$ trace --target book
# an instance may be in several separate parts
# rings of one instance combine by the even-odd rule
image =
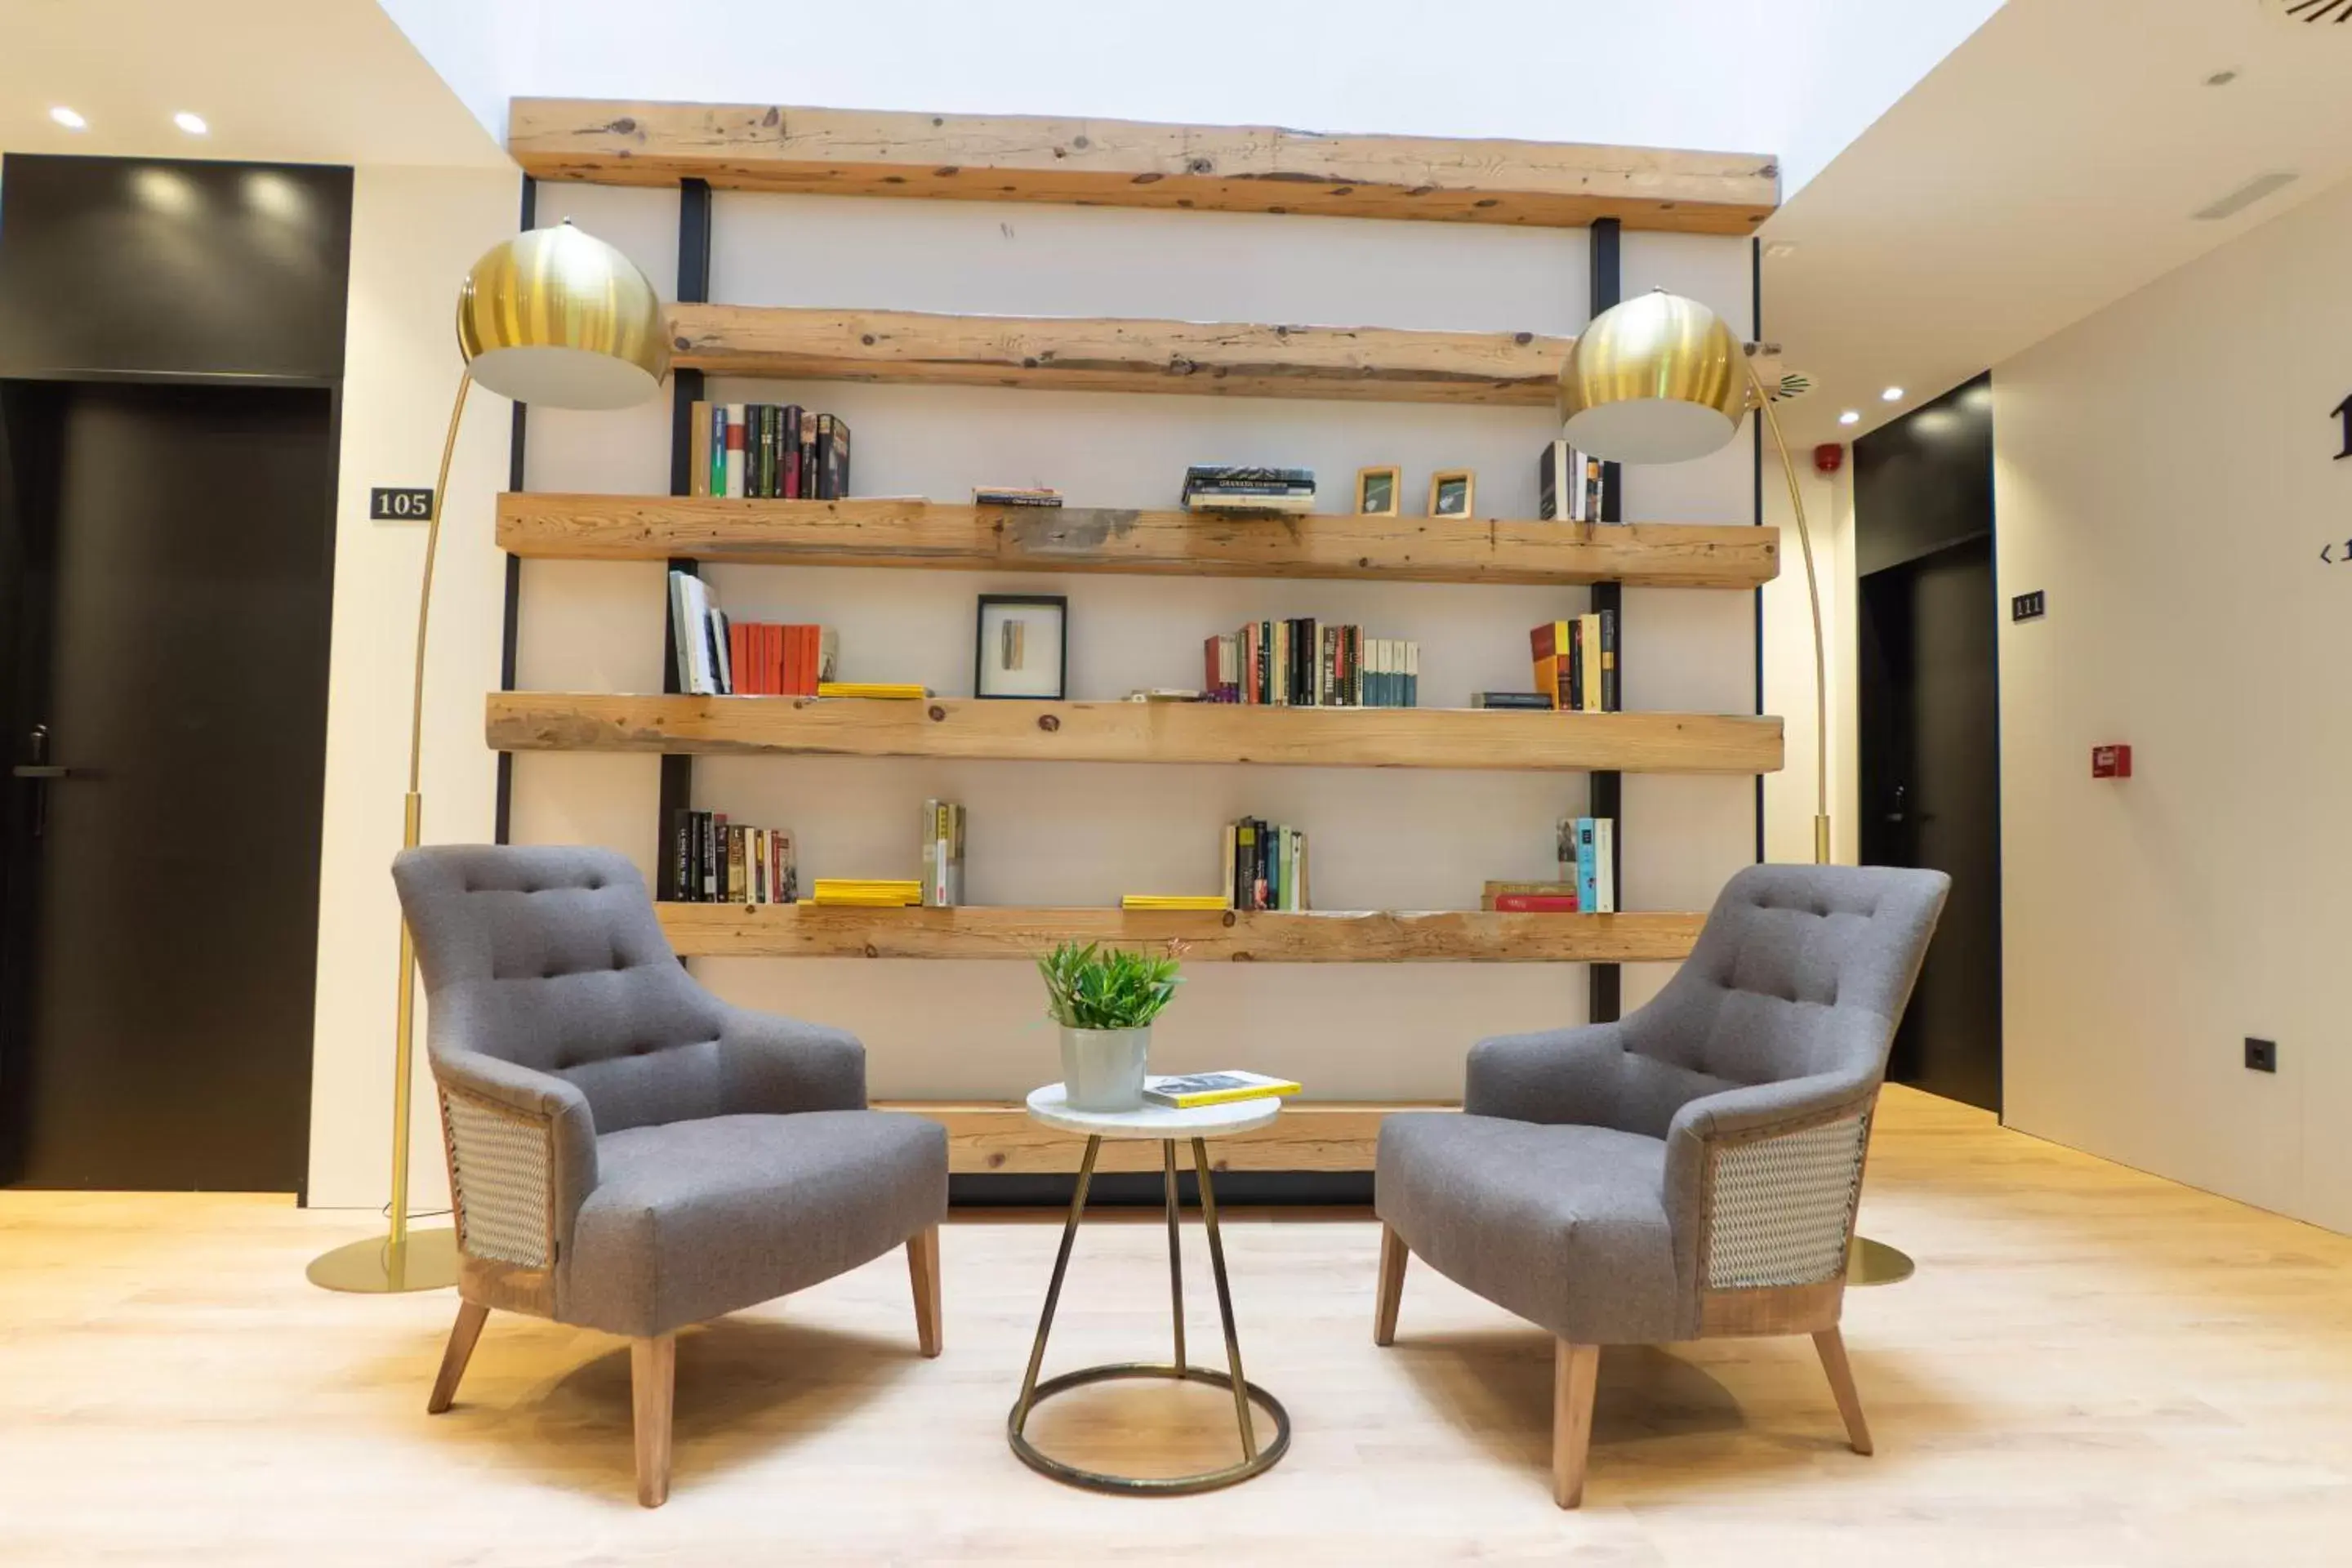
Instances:
[[[1563,619],[1538,624],[1530,633],[1534,688],[1546,696],[1548,706],[1556,710],[1570,707],[1570,681],[1574,667],[1570,640],[1570,624]]]
[[[1583,906],[1591,912],[1611,913],[1616,910],[1614,824],[1612,818],[1601,817],[1593,819],[1595,874],[1595,896]]]
[[[803,499],[814,499],[814,489],[817,468],[817,435],[818,411],[803,408],[800,412],[797,435],[798,455],[797,459],[801,472]],[[789,442],[796,439],[793,432],[784,432],[783,438]]]
[[[831,440],[820,456],[820,499],[837,500],[847,498],[851,492],[852,435],[846,420],[836,415],[828,416],[832,420]]]
[[[843,698],[920,700],[933,694],[929,688],[914,683],[863,682],[846,682],[833,680],[819,680],[814,695],[824,698]]]
[[[1207,700],[1207,694],[1201,690],[1192,689],[1151,688],[1131,690],[1126,700],[1137,702],[1175,702],[1181,703],[1197,702]]]
[[[1188,494],[1184,499],[1184,510],[1195,513],[1258,513],[1308,514],[1314,511],[1314,497],[1311,491],[1277,494],[1230,494],[1223,492],[1198,492]]]
[[[1576,882],[1571,880],[1532,881],[1487,880],[1483,884],[1480,908],[1485,910],[1525,907],[1500,901],[1507,899],[1516,900],[1533,898],[1567,900],[1566,909],[1580,908]]]
[[[919,881],[890,879],[815,879],[809,902],[822,906],[861,907],[916,907],[922,902],[922,886]]]
[[[1196,895],[1127,894],[1122,897],[1121,909],[1132,910],[1222,910],[1228,907],[1226,896],[1220,894]]]
[[[1258,465],[1192,464],[1185,469],[1184,487],[1186,490],[1211,485],[1315,488],[1315,472],[1312,468]]]
[[[1601,614],[1589,612],[1579,617],[1576,643],[1578,664],[1577,691],[1580,711],[1603,711],[1601,677]]]
[[[1573,894],[1559,895],[1513,893],[1497,895],[1489,908],[1497,912],[1531,912],[1567,913],[1580,912],[1580,898]]]
[[[688,426],[689,445],[688,495],[707,498],[710,493],[711,423],[710,415],[711,404],[707,400],[695,400],[690,406]]]
[[[1058,490],[1046,488],[997,487],[977,487],[971,492],[972,503],[977,506],[992,506],[1058,508],[1064,505],[1064,499]]]
[[[1148,1079],[1141,1096],[1147,1103],[1181,1110],[1259,1099],[1286,1097],[1299,1092],[1301,1086],[1295,1081],[1237,1069]]]
[[[1475,709],[1524,710],[1549,710],[1552,705],[1550,699],[1541,692],[1483,691],[1473,694],[1470,706]]]
[[[964,808],[958,803],[931,799],[924,802],[921,832],[922,903],[930,907],[955,907],[962,902]]]
[[[1600,707],[1602,711],[1622,711],[1619,673],[1617,612],[1613,609],[1603,609],[1597,616],[1600,666]]]
[[[724,442],[724,495],[730,498],[740,498],[746,495],[746,441],[745,405],[740,404],[725,405],[726,422]]]

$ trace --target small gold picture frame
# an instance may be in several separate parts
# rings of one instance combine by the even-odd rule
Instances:
[[[1432,475],[1429,495],[1428,514],[1433,517],[1470,517],[1473,513],[1475,503],[1475,472],[1467,469],[1437,471]]]
[[[1356,481],[1356,511],[1359,515],[1396,516],[1401,515],[1402,468],[1391,466],[1366,468],[1359,470]]]

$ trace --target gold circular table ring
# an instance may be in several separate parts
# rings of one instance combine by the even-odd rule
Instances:
[[[1244,1382],[1249,1401],[1271,1416],[1276,1430],[1271,1441],[1240,1462],[1216,1469],[1171,1477],[1134,1477],[1086,1469],[1052,1458],[1033,1445],[1024,1433],[1024,1412],[1018,1403],[1007,1417],[1009,1446],[1026,1465],[1042,1474],[1086,1489],[1119,1494],[1175,1496],[1203,1492],[1225,1487],[1262,1473],[1286,1456],[1292,1433],[1288,1415],[1278,1400],[1256,1384]],[[1225,1373],[1198,1366],[1179,1367],[1165,1363],[1129,1363],[1093,1366],[1061,1374],[1035,1386],[1029,1406],[1063,1391],[1097,1383],[1136,1379],[1185,1380],[1230,1391],[1233,1379]]]

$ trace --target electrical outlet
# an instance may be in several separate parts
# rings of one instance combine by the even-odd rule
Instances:
[[[2274,1074],[2277,1069],[2277,1045],[2275,1041],[2248,1037],[2244,1040],[2244,1066],[2250,1070]]]

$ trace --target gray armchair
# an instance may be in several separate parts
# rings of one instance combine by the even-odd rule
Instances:
[[[1736,873],[1719,897],[1690,958],[1654,1000],[1621,1022],[1483,1041],[1469,1055],[1463,1113],[1398,1114],[1384,1121],[1376,1154],[1376,1210],[1384,1226],[1374,1340],[1391,1342],[1408,1256],[1555,1334],[1553,1483],[1559,1507],[1581,1502],[1599,1346],[1744,1335],[1812,1333],[1855,1452],[1872,1450],[1837,1324],[1873,1109],[1888,1051],[1950,883],[1939,871],[1766,865]]]
[[[676,1330],[815,1284],[905,1244],[922,1354],[940,1351],[937,1227],[947,1204],[945,1131],[924,1118],[866,1110],[863,1047],[846,1033],[726,1005],[696,984],[674,957],[636,870],[624,857],[591,848],[458,847],[405,850],[393,867],[405,918],[417,945],[430,1009],[428,1047],[442,1109],[459,1250],[461,1307],[427,1410],[446,1410],[490,1309],[522,1312],[630,1338],[638,1500],[656,1507],[667,1497]]]

